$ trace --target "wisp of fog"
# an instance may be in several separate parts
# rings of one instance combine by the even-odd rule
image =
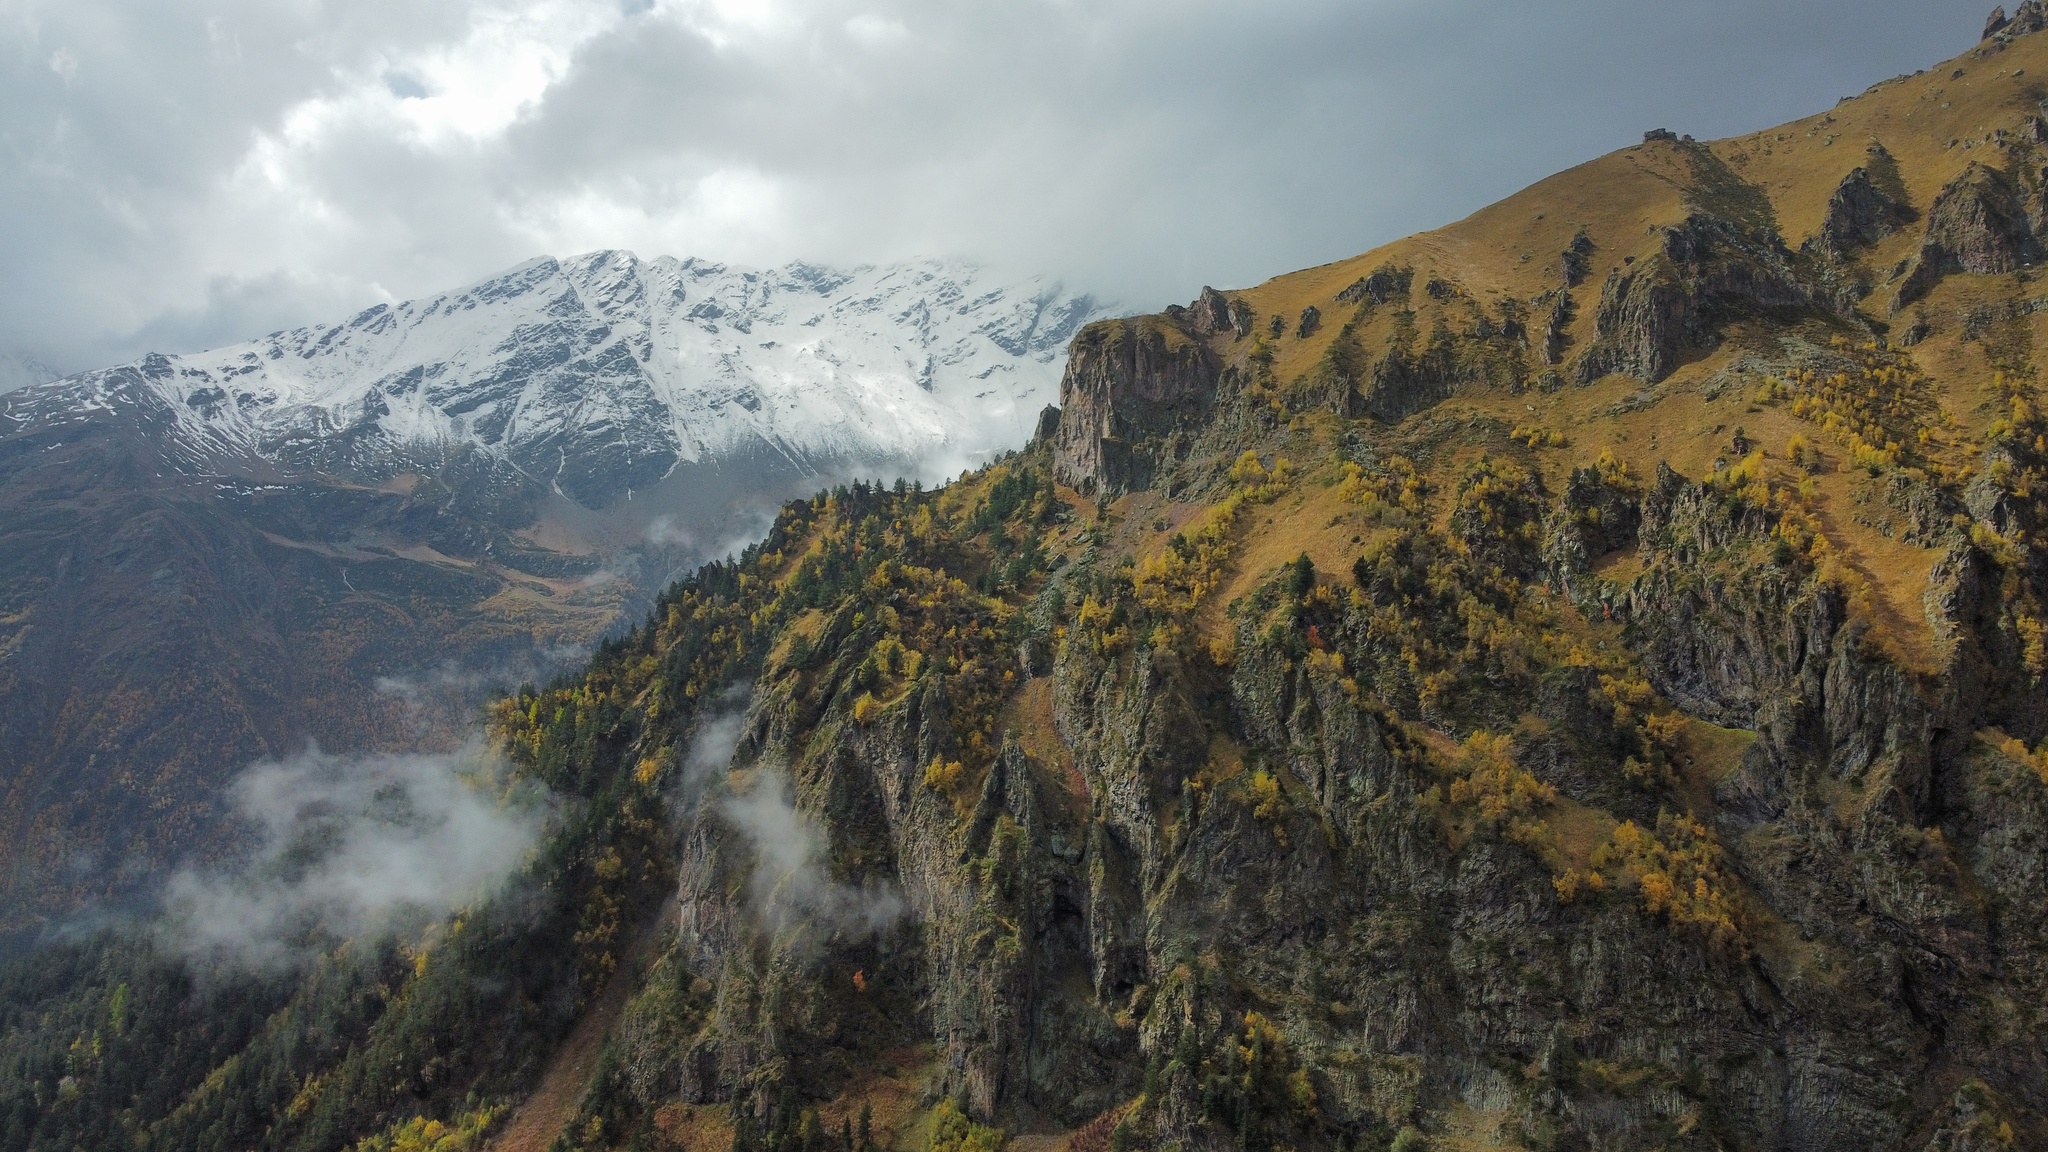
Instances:
[[[173,946],[200,959],[263,966],[289,961],[311,942],[378,935],[426,922],[489,896],[529,857],[549,810],[546,795],[508,786],[503,763],[474,743],[452,754],[341,756],[310,748],[295,757],[251,765],[229,790],[234,815],[254,829],[253,849],[235,867],[181,870],[166,891],[163,930]]]
[[[848,885],[830,875],[824,838],[814,822],[794,805],[787,771],[771,763],[756,765],[748,790],[723,796],[716,805],[717,816],[743,835],[755,858],[750,895],[757,911],[777,928],[803,921],[833,932],[868,934],[886,929],[906,912],[906,904],[892,884]],[[717,773],[729,767],[743,729],[745,685],[727,694],[722,707],[704,719],[685,756],[683,778],[684,803],[695,805],[711,793]]]
[[[751,891],[758,910],[778,928],[803,920],[833,931],[866,934],[885,929],[903,915],[906,903],[891,884],[853,885],[835,879],[827,868],[824,841],[816,825],[791,802],[787,773],[765,765],[756,774],[750,791],[727,798],[720,809],[725,819],[745,836],[756,857]]]
[[[685,756],[683,766],[683,800],[690,805],[700,801],[716,774],[728,766],[743,729],[745,718],[743,702],[750,686],[740,686],[728,692],[717,707],[702,720]]]

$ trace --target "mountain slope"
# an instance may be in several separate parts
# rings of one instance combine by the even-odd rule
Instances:
[[[522,883],[433,934],[324,959],[259,1022],[220,1022],[176,1050],[183,1105],[128,1113],[68,1102],[137,1096],[133,1055],[178,1030],[122,1031],[119,989],[160,970],[146,948],[117,940],[60,954],[87,978],[19,982],[11,1040],[22,1147],[52,1147],[127,1119],[153,1147],[390,1148],[432,1130],[473,1147],[532,1081],[534,1057],[618,971],[635,924],[659,923],[661,951],[620,1018],[559,1148],[902,1149],[1218,1149],[2007,1149],[2048,1145],[2048,1056],[2039,1019],[2048,963],[2048,424],[2037,382],[2036,262],[2048,235],[2037,74],[2048,68],[2048,9],[2030,0],[1990,40],[1932,73],[1882,86],[1805,125],[1712,144],[1659,133],[1459,223],[1354,259],[1077,334],[1046,437],[936,493],[853,484],[788,504],[761,545],[679,582],[577,678],[495,702],[492,732],[523,774],[577,801]],[[351,963],[395,982],[388,1010],[334,1007]],[[1844,164],[1814,125],[1882,128]],[[167,993],[147,1001],[165,1019],[196,1003]]]
[[[0,818],[0,932],[23,932],[86,903],[144,891],[174,859],[220,851],[221,786],[244,765],[317,742],[332,750],[439,747],[459,738],[486,690],[549,677],[681,571],[756,534],[778,501],[844,473],[935,472],[1021,439],[1053,389],[1066,339],[1100,307],[1048,283],[999,284],[972,266],[937,261],[841,271],[801,264],[766,271],[605,251],[564,261],[540,259],[469,288],[193,356],[160,356],[0,396],[0,772],[7,802]]]
[[[691,636],[737,614],[764,619],[746,724],[729,768],[681,834],[682,916],[670,980],[707,989],[628,1020],[588,1113],[595,1148],[665,1134],[668,1103],[729,1108],[740,1131],[792,1114],[774,1095],[851,1110],[892,1045],[922,1047],[933,1093],[975,1122],[1135,1147],[2024,1147],[2047,1139],[2048,1077],[2031,1008],[2048,973],[2038,885],[2048,833],[2040,490],[2048,433],[2035,387],[2034,263],[2042,239],[2042,6],[2028,3],[2002,39],[1793,126],[1713,144],[1660,133],[1437,232],[1153,317],[1091,326],[1074,341],[1053,439],[931,500],[839,496],[788,515],[736,591],[680,589],[667,616],[576,689],[622,700],[702,682]],[[752,831],[740,798],[784,786],[814,829],[832,891],[900,890],[911,912],[877,932],[803,890]],[[619,727],[636,758],[683,746],[688,727],[648,713]],[[508,738],[543,762],[567,731],[507,708]]]

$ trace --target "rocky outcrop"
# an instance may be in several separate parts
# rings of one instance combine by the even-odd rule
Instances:
[[[1945,276],[1955,272],[1994,274],[2014,271],[2041,258],[2043,250],[2030,223],[2028,193],[2014,175],[1975,161],[1938,193],[1928,214],[1927,230],[1914,265],[1900,286],[1895,307],[1904,307],[1922,298]]]
[[[1364,387],[1347,407],[1348,416],[1369,416],[1386,423],[1395,423],[1450,396],[1458,385],[1466,379],[1456,347],[1448,340],[1437,340],[1418,352],[1395,349],[1373,363]]]
[[[1321,320],[1321,314],[1319,309],[1313,305],[1309,305],[1302,310],[1296,328],[1296,338],[1307,338],[1320,328]]]
[[[1241,298],[1233,298],[1230,302],[1230,314],[1234,332],[1234,339],[1241,339],[1252,334],[1256,326],[1257,318],[1252,306]]]
[[[2039,705],[1993,689],[2027,679],[1980,646],[1998,630],[1990,564],[1965,543],[1956,544],[1929,582],[1928,612],[1952,657],[1945,677],[1926,681],[1898,667],[1872,639],[1870,623],[1848,609],[1847,594],[1772,552],[1771,515],[1666,470],[1644,498],[1640,542],[1644,569],[1611,605],[1658,690],[1696,715],[1756,730],[1759,738],[1714,791],[1735,863],[1758,896],[1806,937],[1861,959],[1849,981],[1828,993],[1774,976],[1789,1011],[1816,1012],[1806,1043],[1841,1050],[1859,1043],[1841,1028],[1874,1027],[1867,1050],[1897,1053],[1894,1071],[1824,1076],[1845,1086],[1868,1073],[1890,1084],[1937,1128],[1995,1130],[2003,1120],[1979,1125],[1969,1115],[2009,1116],[2015,1101],[2038,1109],[2042,1082],[2035,1058],[2012,1049],[2013,1034],[1982,1014],[1983,979],[2032,986],[2044,978],[2042,942],[2037,892],[2021,897],[2010,915],[1973,894],[1981,883],[2003,891],[2042,868],[2038,848],[2018,849],[2007,817],[2035,828],[2048,793],[2028,769],[1972,746],[1970,734],[1989,724],[2023,726]],[[1921,1144],[1878,1114],[1866,1080],[1854,1127],[1910,1148]],[[1948,1104],[1961,1068],[2001,1067],[1995,1084],[1963,1085],[1970,1108]],[[1812,1135],[1786,1134],[1791,1143],[1820,1147]]]
[[[1667,264],[1657,266],[1648,263],[1628,273],[1612,272],[1603,286],[1596,317],[1596,342],[1578,364],[1577,378],[1587,384],[1610,372],[1620,372],[1647,382],[1663,378],[1676,366],[1685,347],[1700,336],[1693,309],[1694,299],[1681,281],[1679,270]]]
[[[959,754],[937,678],[927,678],[871,725],[856,724],[842,705],[811,716],[799,682],[786,682],[757,698],[733,764],[753,774],[755,790],[787,787],[787,808],[776,827],[800,842],[763,841],[754,808],[733,799],[698,804],[683,834],[681,941],[691,972],[717,989],[717,1027],[685,1040],[680,1096],[691,1103],[743,1098],[764,1079],[807,1095],[826,1095],[889,1046],[935,1044],[948,1086],[976,1116],[1045,1117],[1053,1123],[1077,1124],[1132,1092],[1133,1038],[1113,1024],[1117,987],[1077,998],[1075,988],[1094,988],[1101,971],[1103,877],[1123,874],[1076,823],[1060,782],[1013,743],[1003,745],[966,814],[923,781],[923,764]],[[823,637],[826,679],[851,670],[869,639],[843,612]],[[828,755],[804,755],[821,730]]]
[[[1184,308],[1172,305],[1166,310],[1169,316],[1186,324],[1189,331],[1198,336],[1208,336],[1228,331],[1235,339],[1250,334],[1253,318],[1249,306],[1233,300],[1214,288],[1205,286],[1194,303]]]
[[[1575,287],[1583,281],[1591,267],[1590,258],[1596,247],[1587,233],[1582,230],[1576,233],[1571,243],[1560,255],[1560,274],[1566,288]]]
[[[1691,713],[1727,726],[1756,727],[1762,707],[1781,686],[1796,681],[1809,647],[1805,621],[1814,611],[1831,618],[1840,614],[1839,597],[1818,606],[1813,598],[1827,594],[1808,587],[1797,571],[1779,565],[1730,563],[1725,570],[1708,566],[1708,558],[1729,556],[1751,547],[1760,559],[1776,517],[1767,510],[1727,502],[1712,487],[1687,480],[1662,465],[1641,505],[1641,553],[1657,561],[1619,595],[1614,613],[1636,628],[1646,670],[1656,687]]]
[[[1985,23],[1982,39],[2009,42],[2016,37],[2039,31],[2048,26],[2048,7],[2039,0],[2023,0],[2014,11],[2013,16],[2008,19],[2002,6],[1994,8]]]
[[[1388,265],[1383,265],[1337,293],[1335,298],[1338,302],[1355,304],[1369,301],[1373,305],[1384,304],[1397,296],[1405,296],[1410,290],[1413,278],[1413,269]]]
[[[1555,508],[1546,516],[1542,559],[1548,579],[1553,579],[1575,600],[1583,601],[1594,585],[1590,578],[1594,563],[1606,555],[1635,544],[1642,523],[1641,494],[1631,482],[1603,475],[1597,468],[1583,467],[1571,471]]]
[[[1055,405],[1048,404],[1042,408],[1036,421],[1032,438],[1034,443],[1051,441],[1057,434],[1060,421],[1060,409]]]
[[[1568,328],[1576,314],[1575,301],[1568,289],[1560,289],[1550,296],[1550,303],[1545,315],[1542,344],[1542,351],[1545,363],[1555,365],[1561,361],[1564,349],[1569,341]]]
[[[880,1045],[926,1043],[939,1055],[934,1090],[1011,1129],[1075,1125],[1144,1091],[1129,1141],[1215,1151],[1294,1138],[1304,1147],[1385,1146],[1394,1130],[1464,1107],[1493,1109],[1544,1148],[1664,1147],[1680,1125],[1711,1132],[1716,1146],[1802,1149],[1965,1147],[2043,1104],[2026,1028],[2000,1025],[1987,961],[2011,990],[2041,983],[2048,788],[2026,767],[1943,744],[1944,707],[1874,652],[1840,596],[1795,566],[1766,560],[1771,517],[1664,469],[1644,493],[1621,474],[1575,473],[1547,518],[1546,559],[1599,603],[1587,558],[1634,544],[1646,567],[1610,604],[1659,689],[1697,715],[1757,729],[1757,740],[1716,789],[1728,866],[1795,945],[1719,953],[1621,898],[1564,900],[1535,856],[1506,837],[1445,837],[1441,778],[1409,735],[1409,706],[1371,670],[1407,664],[1376,620],[1383,588],[1316,607],[1300,582],[1272,581],[1240,605],[1227,669],[1155,648],[1119,654],[1070,632],[1051,671],[1054,721],[1070,774],[1006,741],[967,810],[925,786],[918,766],[950,753],[944,696],[928,683],[862,727],[837,705],[814,717],[772,688],[756,706],[741,759],[803,758],[796,801],[850,872],[901,885],[907,925],[875,939],[821,914],[760,927],[731,830],[692,838],[706,852],[685,869],[686,947],[720,1005],[684,1076],[693,1100],[724,1099],[767,1077],[824,1096]],[[1613,785],[1621,753],[1600,673],[1563,667],[1534,682],[1506,668],[1488,690],[1519,726],[1520,764],[1560,790],[1658,822],[1654,803]],[[845,609],[819,637],[822,687],[870,650]],[[868,1003],[831,989],[856,967],[871,982]],[[1968,894],[1977,881],[1998,894],[2000,913]],[[1254,1095],[1262,1076],[1292,1093]]]
[[[1626,269],[1609,274],[1596,313],[1596,338],[1577,362],[1575,375],[1582,384],[1619,372],[1649,383],[1663,379],[1694,349],[1712,346],[1718,324],[1735,317],[1810,311],[1819,305],[1813,291],[1801,281],[1776,238],[1759,238],[1713,216],[1696,214],[1680,225],[1663,229],[1660,250]]]
[[[1092,324],[1075,338],[1060,389],[1061,422],[1054,438],[1057,479],[1085,492],[1122,492],[1147,486],[1163,455],[1179,448],[1208,418],[1213,408],[1220,367],[1207,345],[1167,318],[1137,318]]]
[[[1914,218],[1911,206],[1878,185],[1868,167],[1859,166],[1849,173],[1832,194],[1816,240],[1818,249],[1836,260],[1847,258],[1855,249],[1872,244],[1896,231]],[[1882,146],[1873,146],[1873,153],[1883,153]]]

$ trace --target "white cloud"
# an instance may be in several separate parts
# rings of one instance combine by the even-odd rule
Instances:
[[[660,254],[770,250],[787,228],[787,197],[782,183],[767,174],[750,168],[719,168],[697,175],[650,179],[613,176],[517,206],[507,214],[508,223],[518,228],[533,251],[555,253],[579,252],[617,247],[618,236],[638,236],[641,251]]]
[[[685,27],[721,50],[792,33],[801,27],[802,19],[797,4],[768,0],[676,0],[668,10]]]
[[[567,72],[576,49],[593,38],[613,30],[625,19],[622,9],[612,0],[555,0],[551,2],[493,5],[475,10],[469,35],[461,41],[394,63],[422,79],[423,98],[400,101],[394,108],[426,145],[458,136],[477,138],[501,132],[521,114],[535,106]],[[361,90],[374,95],[381,83],[357,81]]]
[[[372,935],[427,922],[492,894],[527,857],[539,836],[544,810],[536,798],[520,804],[503,798],[502,766],[475,746],[454,755],[344,757],[309,751],[285,760],[252,765],[229,790],[234,813],[255,830],[255,853],[235,868],[182,870],[168,884],[163,932],[176,947],[198,956],[257,965],[285,960],[326,940]]]
[[[0,350],[0,393],[30,385],[44,383],[58,378],[60,373],[32,357],[12,354]]]
[[[899,20],[864,12],[848,20],[845,25],[847,33],[857,43],[873,48],[888,47],[909,38],[909,28]]]

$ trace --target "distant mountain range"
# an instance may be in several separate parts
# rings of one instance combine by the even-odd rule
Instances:
[[[943,448],[970,454],[1021,441],[1038,406],[1050,400],[1066,342],[1098,310],[1095,300],[1043,283],[986,285],[970,265],[937,261],[842,270],[801,263],[766,271],[607,250],[565,260],[539,258],[472,287],[191,356],[156,356],[61,382],[13,400],[8,415],[30,424],[126,406],[152,413],[166,450],[191,468],[244,467],[255,461],[294,469],[384,477],[446,454],[451,445],[472,446],[587,507],[601,508],[664,479],[677,467],[765,450],[802,465],[821,460],[918,459]]]
[[[253,758],[293,751],[312,738],[333,749],[414,747],[453,739],[489,686],[546,676],[655,594],[674,571],[739,547],[783,499],[844,477],[952,472],[1025,439],[1038,408],[1054,398],[1068,340],[1104,306],[1050,281],[1000,282],[970,264],[939,260],[841,270],[801,262],[767,270],[605,251],[567,259],[539,258],[467,288],[199,354],[157,356],[0,395],[0,846],[0,930],[21,931],[86,902],[120,897],[181,853],[214,851],[219,784]]]

